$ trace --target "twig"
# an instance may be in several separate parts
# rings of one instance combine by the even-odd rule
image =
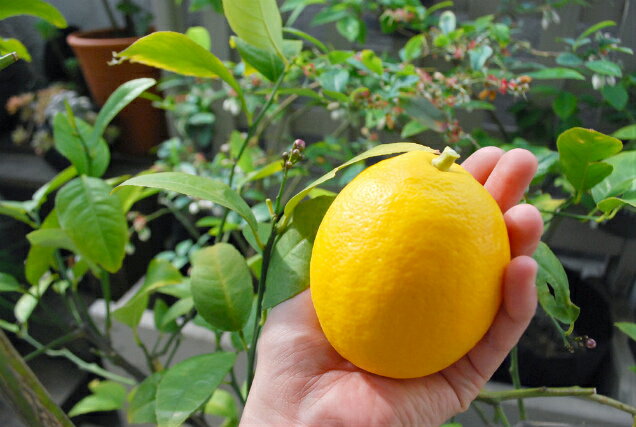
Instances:
[[[510,354],[511,357],[510,362],[510,366],[509,370],[513,384],[515,389],[521,389],[521,383],[519,371],[518,352],[518,346],[515,346],[512,350]],[[522,398],[518,399],[518,404],[519,416],[520,420],[526,420],[527,417],[524,403]]]

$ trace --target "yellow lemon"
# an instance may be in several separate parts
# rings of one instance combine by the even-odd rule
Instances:
[[[312,298],[321,326],[328,340],[339,354],[360,368],[379,375],[396,378],[421,377],[444,369],[464,356],[483,336],[489,328],[500,305],[504,270],[510,259],[509,241],[502,214],[496,202],[482,185],[460,166],[453,163],[456,153],[452,155],[415,151],[384,160],[366,169],[342,190],[326,213],[315,239],[310,268],[310,286]]]

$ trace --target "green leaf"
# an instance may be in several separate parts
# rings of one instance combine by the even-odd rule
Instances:
[[[411,143],[393,143],[379,145],[355,157],[312,182],[306,187],[289,200],[285,207],[284,215],[289,218],[298,204],[315,188],[327,181],[334,178],[339,171],[362,160],[369,158],[419,150],[422,151],[434,152],[435,150],[419,144]]]
[[[235,399],[231,393],[222,389],[216,389],[211,398],[205,406],[204,411],[205,413],[222,417],[227,418],[230,420],[238,420],[239,414]]]
[[[161,319],[159,324],[158,329],[168,332],[175,332],[179,330],[176,323],[176,319],[190,312],[194,307],[193,297],[189,297],[180,300],[173,304],[165,313]]]
[[[582,74],[577,71],[567,68],[561,68],[558,67],[554,68],[546,68],[536,71],[528,73],[526,74],[536,80],[562,79],[566,79],[585,80],[585,78]]]
[[[208,31],[205,27],[197,26],[192,27],[188,28],[185,35],[205,49],[209,51],[212,47],[210,35]]]
[[[47,272],[54,261],[55,247],[50,247],[34,245],[32,244],[27,255],[25,263],[25,275],[29,283],[35,286],[43,275]],[[55,229],[59,229],[60,225],[57,216],[57,212],[54,208],[47,216],[42,223],[39,230]],[[69,237],[68,242],[72,245]]]
[[[363,23],[357,18],[353,16],[348,15],[338,20],[336,24],[336,28],[341,35],[350,42],[355,42],[357,41],[364,42],[364,40],[361,40],[362,30]]]
[[[372,50],[366,49],[361,52],[361,61],[364,66],[374,73],[380,75],[384,74],[384,69],[382,61]]]
[[[253,230],[257,230],[257,221],[248,205],[241,197],[241,196],[224,183],[218,180],[177,172],[167,172],[163,173],[151,174],[134,177],[121,184],[118,188],[123,186],[130,185],[142,186],[162,189],[188,195],[189,196],[211,201],[234,211],[240,215],[248,224]]]
[[[64,249],[75,252],[78,251],[77,247],[72,240],[66,231],[60,228],[52,228],[48,229],[39,229],[27,234],[27,238],[31,244],[31,245],[56,249]]]
[[[583,64],[583,60],[575,54],[570,52],[562,52],[556,59],[557,64],[567,67],[577,67]]]
[[[63,15],[53,6],[44,1],[38,0],[0,0],[0,20],[13,16],[22,15],[30,15],[38,17],[54,25],[59,28],[64,28],[67,26],[67,22]]]
[[[539,301],[546,313],[563,323],[572,325],[578,317],[580,310],[571,300],[567,276],[560,261],[545,243],[540,242],[533,256],[538,264],[539,268],[536,281]]]
[[[203,318],[215,328],[226,331],[233,331],[240,330],[244,325],[249,315],[253,294],[252,281],[248,266],[242,255],[231,244],[220,243],[213,246],[202,249],[195,253],[192,260],[191,287],[196,309]]]
[[[578,196],[596,185],[612,172],[612,166],[601,161],[621,151],[622,145],[620,140],[595,131],[581,128],[573,128],[562,133],[557,140],[557,146],[559,153],[561,166],[566,177],[577,192]]]
[[[635,340],[636,340],[636,323],[628,322],[615,322],[614,324],[617,328],[630,337],[630,339]]]
[[[169,261],[161,259],[155,258],[150,263],[146,272],[144,283],[134,296],[123,305],[113,312],[113,317],[119,321],[133,328],[137,327],[148,304],[149,294],[153,291],[165,286],[181,283],[183,281],[183,277],[180,273]]]
[[[27,49],[19,40],[11,38],[0,38],[0,56],[9,53],[15,52],[19,58],[29,62],[33,61],[29,53]]]
[[[8,274],[0,272],[0,292],[23,292],[24,290],[16,278]]]
[[[105,411],[111,411],[121,409],[126,399],[126,390],[124,386],[113,381],[102,381],[94,380],[88,385],[93,394],[86,397],[81,400],[70,409],[69,416],[74,417],[82,414]]]
[[[93,176],[101,176],[106,170],[110,161],[110,153],[107,144],[103,138],[93,139],[93,127],[81,119],[62,113],[58,113],[54,119],[54,137],[56,150],[70,161],[76,169],[78,174]]]
[[[231,28],[237,35],[241,39],[253,46],[276,53],[282,60],[284,57],[283,50],[282,23],[282,19],[275,0],[223,0],[225,15]]]
[[[159,427],[178,427],[193,413],[209,400],[215,390],[232,367],[236,357],[234,353],[214,353],[192,357],[175,365],[166,371],[158,386],[156,398],[156,419]]]
[[[636,151],[625,151],[609,158],[604,161],[613,167],[612,173],[597,185],[592,188],[591,193],[594,200],[597,204],[599,209],[608,214],[626,204],[636,207]]]
[[[122,110],[140,95],[156,83],[155,79],[149,78],[141,78],[128,81],[119,86],[109,97],[99,112],[94,125],[93,130],[88,139],[87,144],[91,152],[98,146],[99,142],[102,138],[104,132],[109,124],[115,117]],[[103,171],[93,170],[93,176],[101,176],[105,171],[105,167]],[[89,153],[90,157],[95,159],[97,154]]]
[[[412,120],[406,124],[402,130],[401,135],[402,138],[408,138],[412,136],[416,135],[428,129],[429,128],[416,120]]]
[[[410,62],[414,60],[419,58],[422,54],[424,46],[425,46],[426,40],[422,34],[418,34],[410,39],[400,51],[400,58],[406,62]]]
[[[611,135],[615,138],[616,138],[624,140],[636,140],[636,124],[634,124],[622,128],[616,131]]]
[[[487,60],[491,57],[493,53],[493,49],[488,45],[481,45],[476,48],[469,51],[469,57],[472,70],[479,71],[484,69]]]
[[[317,47],[324,53],[329,53],[329,48],[325,44],[318,39],[303,31],[294,28],[284,27],[283,32],[296,36],[309,42],[313,44]]]
[[[428,100],[422,97],[405,97],[401,99],[401,105],[405,110],[406,114],[423,125],[438,132],[442,131],[442,124],[445,119],[444,114]]]
[[[611,76],[618,77],[622,77],[622,71],[620,67],[615,63],[608,60],[597,60],[595,61],[589,61],[585,63],[585,66],[592,71],[598,74]]]
[[[283,164],[281,160],[277,160],[261,168],[251,172],[245,176],[245,178],[240,182],[239,187],[243,186],[247,183],[252,181],[256,181],[265,178],[274,174],[282,170]]]
[[[605,85],[601,88],[601,92],[604,99],[614,108],[619,111],[624,110],[627,104],[629,96],[627,91],[623,85],[618,84],[613,86]]]
[[[234,37],[233,40],[235,41],[237,49],[244,61],[250,65],[268,79],[273,82],[277,81],[280,76],[284,71],[285,66],[281,58],[271,51],[258,48],[247,43],[238,37]]]
[[[29,225],[35,229],[36,225],[31,219],[28,213],[29,209],[28,209],[24,202],[4,201],[0,201],[0,215],[8,216],[14,219]]]
[[[614,26],[617,24],[613,21],[609,20],[605,20],[591,26],[582,33],[577,38],[579,41],[606,27]]]
[[[349,80],[349,72],[344,69],[331,69],[321,75],[318,79],[320,83],[323,88],[329,91],[336,92],[343,92]]]
[[[163,31],[153,33],[140,39],[123,51],[114,55],[117,57],[159,68],[185,75],[204,78],[221,78],[242,97],[242,89],[228,68],[218,58],[185,35],[174,32]]]
[[[323,196],[300,203],[295,209],[289,226],[277,241],[272,254],[267,276],[265,293],[263,303],[263,308],[270,308],[300,293],[309,286],[309,267],[314,240],[322,218],[333,201],[334,197]]]
[[[176,317],[168,320],[166,316],[169,310],[167,303],[163,299],[157,298],[154,303],[153,312],[154,324],[156,329],[162,332],[167,333],[173,333],[178,332],[179,328],[175,321]],[[177,302],[175,305],[179,303]]]
[[[51,275],[47,275],[42,277],[37,285],[30,288],[28,292],[19,298],[14,307],[14,315],[18,323],[23,324],[27,322],[39,302],[40,298],[47,290],[54,280],[55,276]]]
[[[75,168],[71,166],[65,169],[59,173],[52,179],[47,183],[42,186],[33,194],[32,199],[36,207],[39,207],[46,202],[48,195],[63,185],[76,176],[77,176],[77,172]]]
[[[448,10],[443,12],[440,16],[439,21],[439,27],[443,34],[447,35],[456,30],[456,16],[452,11]]]
[[[147,378],[131,391],[128,396],[129,403],[127,412],[128,418],[128,422],[132,424],[138,424],[147,423],[156,424],[157,422],[155,411],[156,407],[156,397],[158,386],[165,372],[156,372]]]
[[[578,102],[578,98],[573,94],[569,92],[561,91],[553,101],[552,107],[557,116],[562,120],[566,120],[576,111]]]
[[[111,273],[118,271],[121,267],[125,253],[125,247],[128,241],[128,229],[126,219],[119,198],[111,194],[111,187],[100,179],[82,176],[66,184],[56,195],[56,204],[59,222],[62,228],[69,236],[81,254]]]

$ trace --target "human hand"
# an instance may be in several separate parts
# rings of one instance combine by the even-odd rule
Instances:
[[[426,377],[404,380],[383,377],[361,370],[340,356],[325,338],[315,313],[309,290],[279,305],[271,311],[259,341],[257,368],[252,388],[240,424],[301,425],[327,424],[362,425],[391,424],[429,426],[438,425],[467,408],[516,343],[532,318],[536,307],[536,290],[534,285],[537,266],[531,257],[542,234],[542,220],[537,210],[529,205],[517,205],[537,169],[537,161],[528,151],[518,149],[505,153],[496,147],[480,149],[462,164],[493,196],[503,212],[508,231],[512,259],[505,272],[502,305],[489,331],[469,353],[448,368]]]

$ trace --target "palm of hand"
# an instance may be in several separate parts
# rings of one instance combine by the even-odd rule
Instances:
[[[525,151],[514,150],[504,155],[497,148],[478,151],[463,164],[491,193],[501,206],[508,228],[513,259],[507,269],[504,281],[504,303],[490,331],[474,349],[450,367],[430,376],[408,380],[398,380],[378,376],[359,369],[344,359],[331,347],[321,330],[308,291],[276,307],[270,315],[260,340],[257,373],[241,423],[264,422],[268,423],[317,424],[334,423],[348,425],[394,424],[437,425],[460,411],[465,410],[516,342],[532,316],[536,303],[536,292],[533,287],[536,265],[527,255],[532,253],[540,237],[542,223],[537,211],[526,205],[515,206],[536,170],[536,160]]]

